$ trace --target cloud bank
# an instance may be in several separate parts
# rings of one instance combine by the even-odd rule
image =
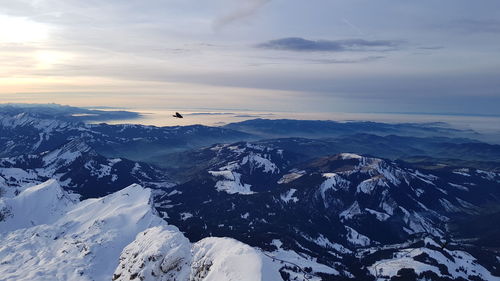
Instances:
[[[280,50],[304,52],[332,52],[355,51],[385,51],[398,49],[402,43],[401,41],[391,40],[373,40],[357,39],[335,40],[310,40],[298,37],[288,37],[279,39],[271,40],[257,45],[258,48]]]

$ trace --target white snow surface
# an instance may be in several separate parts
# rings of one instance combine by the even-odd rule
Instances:
[[[386,182],[385,182],[383,177],[379,176],[376,176],[369,179],[362,181],[357,187],[357,193],[361,193],[370,194],[375,190],[377,186],[388,187],[389,187]]]
[[[0,210],[10,213],[0,223],[0,234],[19,229],[41,224],[47,224],[52,223],[63,215],[68,210],[75,205],[78,200],[78,195],[68,193],[63,191],[57,182],[52,179],[44,183],[27,188],[18,195],[12,198],[0,198]]]
[[[221,177],[224,179],[217,181],[215,186],[218,191],[223,191],[230,194],[240,194],[247,195],[255,193],[250,189],[252,185],[246,184],[241,182],[241,174],[236,172],[230,171],[224,170],[226,171],[208,171],[213,176],[217,177]]]
[[[273,239],[272,244],[278,249],[271,252],[261,252],[268,258],[268,262],[272,262],[276,270],[279,270],[284,264],[289,266],[293,266],[298,265],[302,268],[311,267],[313,272],[317,273],[319,272],[336,275],[338,275],[341,273],[336,269],[328,266],[324,264],[318,262],[316,258],[311,257],[303,253],[299,254],[293,251],[284,249],[282,247],[283,243],[277,239]],[[302,272],[287,271],[291,276],[291,280],[304,280],[304,273]],[[307,274],[308,280],[311,281],[321,281],[322,279],[315,274]],[[282,280],[281,278],[274,280]]]
[[[114,274],[114,280],[131,280],[136,278],[146,281],[160,280],[164,281],[171,280],[199,280],[208,281],[231,280],[251,281],[256,280],[280,280],[278,271],[273,264],[266,259],[260,252],[249,246],[230,238],[218,238],[212,237],[203,239],[193,244],[179,232],[177,228],[164,225],[148,229],[138,234],[135,240],[124,249],[120,258],[120,262]]]
[[[0,242],[0,277],[6,280],[131,280],[139,276],[145,280],[213,281],[238,280],[246,281],[261,280],[267,281],[280,280],[279,270],[281,264],[272,260],[256,249],[230,238],[205,238],[193,244],[175,227],[169,225],[161,219],[151,205],[151,191],[135,184],[105,197],[78,202],[77,197],[62,190],[56,181],[50,180],[42,184],[28,188],[15,197],[1,199],[1,206],[10,208],[11,214],[1,223]]]
[[[89,199],[70,206],[69,202],[58,210],[41,211],[47,218],[39,224],[0,235],[0,258],[3,262],[0,266],[0,276],[9,280],[109,280],[116,265],[121,251],[128,244],[133,241],[137,233],[152,226],[164,224],[149,204],[151,192],[137,185],[132,185],[115,193],[99,199]],[[61,189],[51,181],[41,185],[28,189],[16,197],[20,208],[30,208],[29,204],[37,205],[37,201],[23,199],[18,197],[26,197],[33,194],[33,199],[44,198],[56,198],[61,195]],[[6,224],[10,225],[7,219]]]
[[[263,172],[268,173],[279,173],[279,168],[272,162],[264,156],[258,153],[256,154],[252,152],[247,156],[244,157],[241,162],[241,165],[244,165],[248,163],[252,166],[252,170],[256,168],[263,169]]]
[[[340,156],[343,160],[352,159],[360,159],[363,157],[357,154],[349,153],[342,153],[338,155],[340,155]]]
[[[325,173],[321,175],[327,179],[320,185],[319,190],[320,194],[323,199],[325,206],[328,206],[328,202],[325,197],[326,191],[332,189],[330,190],[336,191],[340,189],[348,189],[350,184],[350,182],[346,180],[341,177],[336,173]]]

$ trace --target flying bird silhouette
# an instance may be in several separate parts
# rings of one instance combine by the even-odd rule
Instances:
[[[173,116],[173,117],[178,118],[183,118],[183,116],[178,112],[176,112]]]

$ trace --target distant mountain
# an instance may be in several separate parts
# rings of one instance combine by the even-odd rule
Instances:
[[[300,137],[309,138],[316,138],[335,137],[362,133],[367,134],[374,134],[383,136],[388,135],[415,136],[451,136],[470,137],[479,136],[479,134],[470,130],[460,130],[449,127],[446,123],[399,123],[395,124],[364,121],[355,121],[343,122],[318,120],[266,119],[254,119],[240,122],[227,124],[224,128],[232,129],[266,138]]]
[[[62,121],[80,122],[87,121],[104,121],[118,119],[132,119],[142,116],[138,113],[130,111],[118,110],[102,110],[90,109],[54,104],[0,104],[0,115],[13,116],[24,113],[42,119],[56,119]]]
[[[245,140],[257,140],[261,137],[230,129],[197,125],[187,126],[161,127],[137,125],[86,124],[77,122],[46,118],[41,118],[31,114],[23,113],[14,116],[0,115],[0,157],[8,157],[26,154],[35,154],[55,149],[74,139],[81,139],[98,152],[108,157],[122,157],[138,161],[143,161],[164,167],[178,166],[182,165],[183,160],[176,157],[175,153],[218,143],[229,143]],[[492,165],[484,162],[500,162],[500,145],[489,144],[470,139],[443,137],[453,135],[448,129],[429,127],[423,125],[409,124],[394,125],[379,123],[341,123],[326,121],[274,120],[264,120],[263,124],[278,122],[272,131],[279,136],[294,134],[294,126],[288,127],[288,122],[298,126],[302,124],[307,130],[316,134],[323,134],[325,128],[331,128],[326,131],[329,138],[282,138],[278,140],[262,141],[262,144],[272,147],[276,145],[290,152],[296,152],[311,158],[335,153],[348,152],[365,154],[392,159],[401,159],[419,157],[424,157],[473,161],[478,161],[478,167],[487,167]],[[393,135],[388,133],[409,133],[414,127],[431,132],[440,137],[422,137]],[[388,135],[360,133],[365,126]],[[316,125],[309,127],[309,122]],[[337,131],[338,125],[342,129]]]
[[[83,124],[85,123],[40,118],[35,115],[22,113],[14,116],[0,115],[0,157],[9,157],[27,154],[35,154],[55,149],[74,139],[81,139],[101,154],[112,157],[123,157],[135,160],[146,160],[158,154],[194,148],[219,142],[228,142],[254,138],[251,135],[227,129],[197,125],[187,126],[162,127],[133,125]]]
[[[363,154],[392,159],[408,159],[413,158],[412,162],[419,162],[427,160],[429,162],[439,162],[441,158],[451,165],[463,166],[467,164],[474,166],[479,166],[483,163],[485,167],[489,167],[489,169],[500,168],[500,145],[489,144],[469,139],[438,137],[429,137],[425,138],[417,137],[406,137],[393,135],[383,136],[379,136],[371,134],[357,134],[332,138],[315,139],[299,138],[285,138],[265,140],[257,142],[263,145],[286,150],[292,152],[299,153],[307,157],[313,158],[335,153],[350,152]],[[417,161],[419,157],[422,161]]]

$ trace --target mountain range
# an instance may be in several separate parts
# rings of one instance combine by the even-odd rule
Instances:
[[[449,128],[440,124],[389,124],[369,122],[344,123],[325,121],[277,120],[254,120],[217,127],[200,126],[164,127],[129,125],[86,124],[78,120],[42,115],[38,112],[10,112],[0,114],[0,275],[0,280],[158,280],[500,280],[499,228],[491,222],[500,219],[500,146],[471,138],[477,133]]]

